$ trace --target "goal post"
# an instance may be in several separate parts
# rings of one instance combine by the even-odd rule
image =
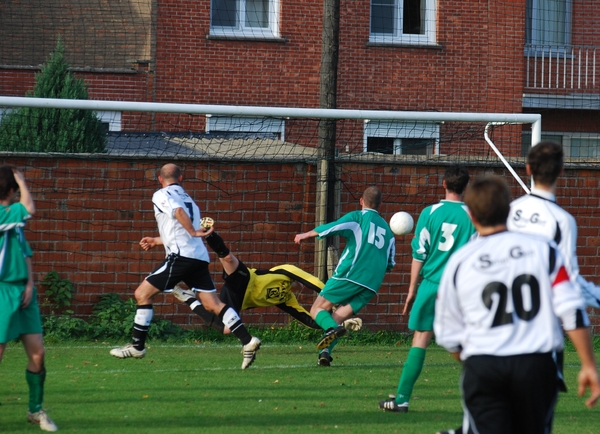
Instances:
[[[130,294],[130,285],[151,269],[153,259],[160,260],[161,252],[139,253],[136,244],[141,237],[156,231],[150,199],[157,186],[155,170],[168,161],[182,166],[186,190],[200,203],[203,215],[215,219],[217,230],[243,261],[256,268],[269,268],[280,263],[293,263],[325,279],[335,255],[330,246],[318,243],[298,246],[293,243],[295,233],[310,230],[333,214],[340,215],[356,208],[364,187],[377,184],[385,194],[380,213],[387,219],[401,209],[416,217],[422,208],[439,200],[443,167],[455,163],[466,164],[473,176],[494,172],[507,177],[513,192],[522,191],[515,180],[524,166],[522,136],[527,134],[533,144],[541,140],[541,114],[431,112],[240,106],[12,97],[0,97],[0,137],[7,119],[29,107],[28,116],[48,116],[39,122],[40,128],[54,120],[56,129],[71,128],[48,110],[83,110],[95,112],[106,128],[107,146],[105,152],[75,154],[33,153],[19,149],[0,153],[4,163],[21,166],[37,199],[38,212],[30,227],[37,252],[36,272],[55,269],[70,278],[90,301],[107,292]],[[407,281],[409,270],[400,265],[380,292],[380,299],[390,303],[390,313],[399,300],[397,283]],[[319,125],[322,120],[335,120],[335,153],[319,152]],[[410,242],[398,242],[397,264],[409,264]]]

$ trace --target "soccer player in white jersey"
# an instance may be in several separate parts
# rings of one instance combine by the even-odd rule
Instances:
[[[555,354],[564,348],[563,328],[572,341],[582,362],[578,378],[580,396],[589,388],[591,393],[586,402],[587,407],[595,406],[600,395],[600,381],[598,376],[584,300],[570,279],[562,257],[555,243],[538,236],[507,231],[506,222],[510,208],[510,194],[508,186],[502,178],[491,176],[473,180],[465,193],[465,202],[480,236],[456,252],[447,263],[439,287],[434,328],[437,343],[447,349],[455,358],[463,363],[461,386],[465,416],[462,430],[466,433],[507,434],[539,434],[551,432],[554,409],[562,379]]]
[[[379,407],[386,411],[404,413],[408,411],[409,402],[415,384],[422,370],[427,348],[433,338],[433,323],[435,312],[435,301],[440,278],[447,261],[453,252],[469,241],[475,231],[462,198],[463,192],[469,181],[469,173],[466,167],[454,164],[446,168],[442,184],[445,190],[445,198],[438,203],[427,207],[420,213],[412,243],[412,254],[411,277],[403,315],[410,311],[408,326],[414,332],[411,349],[403,366],[397,389],[397,395],[390,395],[389,399],[379,402]],[[421,283],[417,286],[419,277],[423,277]]]
[[[316,322],[326,332],[316,347],[320,350],[319,359],[321,365],[328,366],[331,359],[331,352],[339,337],[343,336],[346,332],[343,322],[358,313],[373,297],[378,291],[383,281],[386,272],[391,270],[395,264],[395,238],[386,220],[381,217],[377,211],[382,201],[382,193],[377,187],[371,186],[366,189],[359,201],[362,209],[348,213],[336,221],[318,226],[313,230],[296,235],[294,240],[298,245],[307,238],[317,237],[321,238],[338,235],[345,238],[345,247],[333,274],[311,307],[310,313]],[[333,307],[337,305],[337,309],[332,313]]]
[[[508,229],[512,231],[536,234],[555,241],[564,259],[572,281],[579,286],[588,306],[600,308],[600,288],[593,283],[587,281],[580,275],[576,252],[577,230],[577,225],[573,216],[565,210],[556,204],[556,188],[557,180],[563,169],[563,150],[560,144],[549,141],[544,141],[531,148],[528,154],[526,168],[527,172],[533,179],[533,186],[530,194],[520,197],[511,203],[511,210],[507,223]]]
[[[153,315],[152,298],[161,292],[171,292],[176,284],[182,281],[190,288],[199,293],[199,298],[206,309],[217,315],[220,319],[243,344],[243,358],[242,369],[249,367],[253,362],[260,345],[260,340],[250,335],[235,310],[221,301],[218,297],[208,269],[210,259],[202,238],[212,233],[213,229],[207,231],[200,227],[201,216],[199,207],[180,185],[183,179],[180,168],[174,164],[166,164],[159,170],[158,179],[162,188],[155,192],[152,199],[159,232],[159,237],[144,237],[140,242],[142,249],[147,250],[163,244],[167,254],[165,261],[139,285],[135,292],[137,307],[134,323],[132,342],[122,347],[111,349],[110,354],[118,358],[143,358],[146,352],[145,342]]]

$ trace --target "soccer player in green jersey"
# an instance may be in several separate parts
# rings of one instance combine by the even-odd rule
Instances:
[[[38,424],[43,431],[58,431],[57,427],[42,408],[46,372],[44,364],[45,351],[43,341],[41,320],[31,262],[32,252],[24,236],[25,223],[35,212],[36,208],[23,176],[19,171],[9,166],[0,166],[0,360],[9,341],[19,338],[23,343],[28,360],[25,376],[29,387],[29,401],[27,419],[30,423]],[[20,190],[20,200],[16,202],[16,195]]]
[[[345,238],[345,246],[335,271],[311,307],[310,313],[318,325],[326,331],[317,347],[321,352],[319,356],[319,365],[328,366],[331,359],[330,354],[338,338],[346,333],[343,322],[356,314],[366,305],[379,290],[386,272],[391,270],[395,264],[395,238],[386,220],[381,217],[377,210],[381,204],[382,194],[378,188],[371,186],[366,189],[360,199],[362,209],[348,213],[336,221],[318,226],[313,230],[296,235],[294,240],[298,245],[307,238],[317,237],[321,238],[338,235]],[[337,305],[337,309],[332,313],[333,307]]]
[[[469,180],[468,169],[459,165],[452,165],[446,169],[442,183],[445,190],[445,199],[424,209],[419,216],[412,244],[412,255],[411,276],[407,298],[403,311],[404,316],[410,311],[408,326],[414,333],[411,348],[403,367],[396,395],[387,400],[379,402],[379,407],[386,411],[399,412],[407,412],[411,395],[424,363],[426,349],[433,337],[433,324],[438,286],[447,261],[456,250],[468,242],[476,231],[469,216],[466,205],[462,201],[462,196]],[[417,290],[419,275],[422,280]]]

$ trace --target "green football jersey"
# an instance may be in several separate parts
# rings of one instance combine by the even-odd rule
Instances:
[[[16,203],[9,206],[0,206],[0,282],[13,283],[26,283],[28,279],[28,269],[25,257],[31,257],[32,253],[24,235],[25,220],[31,216],[21,203]]]
[[[344,237],[346,244],[332,278],[350,281],[377,292],[383,281],[386,272],[392,269],[395,264],[395,238],[387,222],[375,210],[366,208],[348,213],[336,221],[319,226],[313,230],[319,234],[319,238],[336,235]]]
[[[445,266],[450,256],[458,249],[468,242],[475,233],[475,229],[468,214],[466,205],[462,202],[443,200],[437,204],[428,207],[423,210],[418,219],[414,237],[411,244],[414,259],[424,263],[420,273],[423,278],[435,283],[439,283]]]

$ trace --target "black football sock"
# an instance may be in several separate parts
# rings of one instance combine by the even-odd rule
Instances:
[[[215,232],[204,238],[206,242],[213,251],[217,254],[219,258],[223,258],[227,256],[230,252],[230,251],[225,244],[222,238]]]

